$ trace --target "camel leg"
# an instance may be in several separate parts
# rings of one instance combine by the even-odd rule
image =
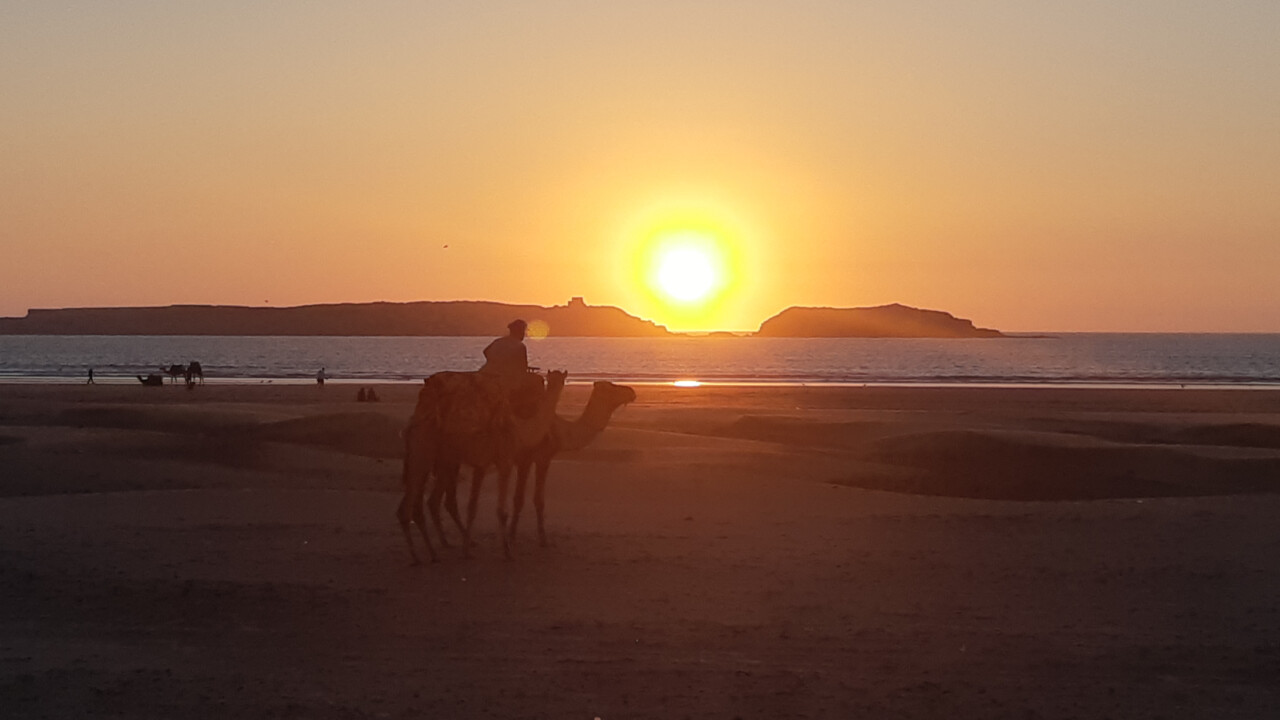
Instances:
[[[469,532],[472,527],[477,512],[478,504],[478,500],[484,475],[484,469],[478,467],[474,469],[472,483],[470,490],[467,509],[466,528]]]
[[[406,432],[405,443],[405,457],[402,473],[402,483],[404,490],[404,495],[397,511],[397,516],[410,551],[414,566],[422,563],[414,548],[410,523],[417,523],[432,563],[438,560],[426,529],[423,508],[423,496],[431,467],[430,458],[433,454],[430,444],[415,443],[415,432]]]
[[[524,462],[516,466],[516,482],[514,490],[512,511],[508,533],[510,542],[514,543],[516,537],[518,522],[524,502],[525,491],[530,467],[530,463]]]
[[[464,543],[469,542],[469,534],[460,516],[457,499],[457,492],[456,473],[455,480],[446,491],[444,494],[444,505],[446,510],[454,522],[456,527],[464,539]]]
[[[421,561],[417,554],[413,543],[410,525],[412,521],[412,499],[415,492],[406,486],[404,495],[400,503],[397,511],[397,515],[408,549],[410,553],[413,565],[420,565]]]
[[[414,510],[413,519],[419,530],[428,551],[429,558],[431,563],[438,563],[438,557],[435,552],[428,534],[425,515],[423,511],[424,482],[419,484],[419,487],[415,494]]]
[[[445,492],[444,486],[446,481],[443,475],[437,472],[437,481],[433,487],[431,492],[427,498],[426,505],[434,526],[441,540],[442,547],[447,548],[452,547],[443,528],[440,513],[440,508],[442,496]]]
[[[533,500],[536,512],[537,528],[540,546],[545,548],[548,544],[544,527],[544,504],[545,486],[551,458],[537,459],[535,471],[535,483]]]
[[[462,521],[459,512],[457,498],[458,483],[460,475],[460,465],[456,464],[451,468],[449,481],[445,486],[443,492],[444,507],[449,514],[460,534],[463,547],[468,549],[472,544],[470,530],[470,526]],[[464,556],[469,555],[469,550],[464,550]]]
[[[499,465],[498,474],[498,491],[497,514],[499,533],[502,544],[504,557],[508,559],[512,557],[510,545],[507,534],[507,512],[506,507],[508,488],[510,480],[511,468],[509,464]]]
[[[471,533],[478,506],[478,500],[485,472],[484,467],[475,467],[473,471],[472,485],[470,491],[468,502],[466,523],[463,528],[464,537],[463,541],[464,549],[464,557],[469,557],[470,549],[472,544]]]
[[[397,511],[397,516],[414,565],[420,565],[421,561],[414,547],[410,524],[417,523],[428,551],[430,561],[434,563],[438,560],[426,530],[423,509],[423,496],[426,477],[412,462],[410,458],[406,458],[406,465],[403,478],[405,492]]]
[[[427,506],[436,529],[441,538],[443,547],[451,547],[444,530],[440,514],[440,509],[442,497],[447,503],[451,497],[456,497],[456,487],[459,468],[457,463],[448,464],[441,462],[437,462],[436,473],[437,480],[427,501]],[[451,511],[457,524],[456,510]],[[456,500],[453,505],[456,509]]]

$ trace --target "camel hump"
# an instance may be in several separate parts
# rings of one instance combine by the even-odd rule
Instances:
[[[526,372],[511,395],[510,400],[513,413],[517,419],[527,420],[537,415],[545,390],[545,380],[536,373]]]
[[[510,423],[510,407],[500,382],[497,378],[484,373],[447,371],[434,374],[425,380],[411,423],[430,422],[453,437],[459,437],[507,429]]]

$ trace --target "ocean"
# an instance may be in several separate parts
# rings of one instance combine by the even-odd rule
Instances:
[[[731,384],[872,384],[1011,385],[1034,384],[1107,385],[1280,386],[1280,334],[1073,334],[995,339],[914,339],[706,337],[642,338],[551,338],[527,341],[532,366],[569,370],[571,382],[603,380],[639,383],[668,383],[681,380]],[[83,382],[92,367],[98,382],[136,382],[133,378],[172,364],[199,360],[209,382],[310,382],[322,366],[332,382],[416,381],[439,370],[475,370],[489,337],[250,337],[228,336],[0,336],[0,381]]]

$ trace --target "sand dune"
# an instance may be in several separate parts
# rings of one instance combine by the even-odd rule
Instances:
[[[1192,449],[1155,445],[1122,444],[1071,435],[1007,431],[946,431],[896,436],[875,441],[866,456],[881,462],[918,468],[922,475],[906,485],[879,486],[883,489],[978,498],[1026,500],[1077,500],[1194,495],[1226,495],[1249,492],[1274,492],[1280,489],[1280,454],[1266,457],[1220,457]],[[856,477],[848,481],[861,486]]]
[[[733,413],[705,414],[697,426],[686,421],[685,432],[749,439],[795,448],[819,449],[846,454],[854,471],[829,480],[853,486],[900,492],[975,498],[1022,500],[1076,500],[1275,492],[1280,489],[1280,454],[1273,445],[1280,425],[1269,422],[1199,422],[1181,415],[1149,412],[1139,420],[1122,402],[1111,420],[945,411],[809,411],[762,415]]]

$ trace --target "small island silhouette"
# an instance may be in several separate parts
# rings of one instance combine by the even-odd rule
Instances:
[[[32,309],[22,318],[0,318],[0,334],[57,335],[209,335],[254,336],[488,336],[516,317],[543,324],[549,337],[669,337],[678,335],[659,324],[632,315],[615,306],[590,306],[579,296],[565,304],[548,307],[483,301],[447,301],[350,303],[276,307],[196,305],[46,309]],[[974,338],[1004,337],[999,331],[975,327],[973,322],[939,311],[894,304],[867,308],[791,307],[766,320],[754,335],[769,337],[879,337]]]
[[[997,330],[976,327],[972,321],[956,317],[943,311],[919,309],[895,303],[881,306],[859,308],[791,307],[765,321],[755,335],[771,337],[966,338],[997,338],[1006,336]]]

